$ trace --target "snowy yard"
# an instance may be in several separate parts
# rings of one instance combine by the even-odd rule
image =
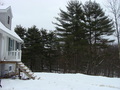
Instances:
[[[41,78],[38,80],[24,80],[14,79],[16,80],[10,79],[3,79],[2,82],[2,86],[3,86],[0,90],[120,90],[120,78],[110,78],[99,76],[92,76],[81,74],[63,74],[47,73],[34,73],[39,77]]]

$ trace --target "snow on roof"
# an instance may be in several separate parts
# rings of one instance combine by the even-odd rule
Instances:
[[[9,36],[13,37],[13,38],[19,42],[22,42],[23,44],[23,41],[14,31],[10,30],[7,28],[0,22],[0,32],[2,32],[8,35]]]
[[[5,4],[1,5],[0,4],[0,9],[5,9],[11,6],[7,5],[3,5]]]

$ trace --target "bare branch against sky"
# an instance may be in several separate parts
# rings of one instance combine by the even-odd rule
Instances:
[[[116,35],[118,43],[119,55],[119,60],[120,58],[120,0],[108,0],[108,8],[113,16],[114,23],[116,32]]]

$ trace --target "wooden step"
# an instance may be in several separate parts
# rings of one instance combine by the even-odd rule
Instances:
[[[26,72],[31,72],[31,71],[27,69]]]
[[[29,68],[25,66],[24,67],[22,66],[23,67],[19,66],[25,70],[29,70]]]
[[[35,76],[33,72],[26,66],[21,62],[19,62],[18,65],[19,69],[21,69],[21,71],[22,71],[30,78],[34,80],[37,76]]]

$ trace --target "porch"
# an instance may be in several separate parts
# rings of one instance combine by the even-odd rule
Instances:
[[[21,55],[22,51],[17,49],[16,51],[9,51],[8,50],[7,55],[5,60],[8,61],[21,61]]]

